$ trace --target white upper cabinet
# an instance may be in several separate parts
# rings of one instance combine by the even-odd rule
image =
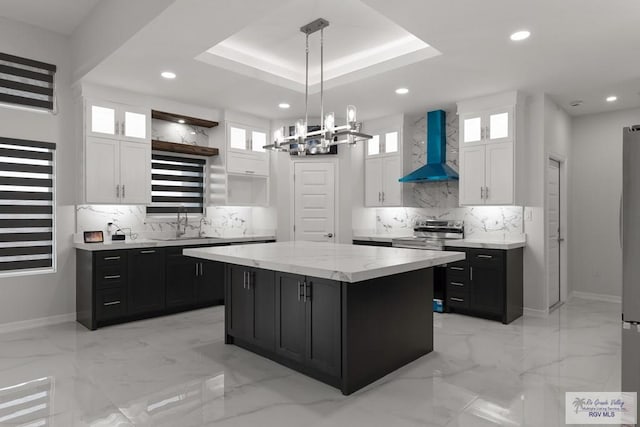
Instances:
[[[84,119],[86,124],[84,134],[84,191],[81,197],[85,203],[124,204],[147,204],[151,202],[151,118],[150,109],[91,99],[84,99],[85,111]]]
[[[397,207],[413,205],[412,189],[410,184],[399,183],[399,179],[412,170],[411,153],[411,145],[405,150],[403,139],[404,135],[409,135],[410,124],[405,121],[404,115],[400,114],[371,120],[363,124],[363,131],[373,137],[365,142],[364,147],[365,163],[364,180],[365,192],[365,206],[372,207]]]
[[[508,205],[521,204],[523,200],[524,182],[520,177],[524,166],[521,146],[524,138],[521,126],[517,126],[518,120],[522,120],[524,104],[516,91],[465,101],[458,103],[461,136],[459,144],[460,160],[460,190],[459,199],[460,205]]]
[[[267,143],[268,130],[259,128],[254,126],[249,126],[237,123],[229,122],[227,125],[227,154],[226,167],[228,173],[247,175],[267,176],[269,173],[269,157],[267,151],[263,148]]]
[[[91,100],[86,100],[86,135],[105,138],[109,138],[134,142],[146,142],[150,141],[151,133],[151,118],[149,109],[110,102]]]

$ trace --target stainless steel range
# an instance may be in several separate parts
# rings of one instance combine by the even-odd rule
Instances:
[[[439,250],[441,251],[445,249],[445,242],[464,238],[464,222],[453,220],[419,220],[414,225],[414,235],[411,237],[392,239],[392,247],[432,250]]]

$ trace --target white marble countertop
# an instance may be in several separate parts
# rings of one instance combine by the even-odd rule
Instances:
[[[517,239],[462,239],[453,241],[445,242],[445,246],[450,247],[480,248],[489,249],[496,249],[507,250],[525,247],[526,245],[526,238],[522,237]]]
[[[94,243],[74,242],[75,249],[94,251],[144,248],[151,247],[163,247],[180,246],[235,243],[269,240],[276,240],[275,235],[246,235],[238,237],[216,238],[212,237],[208,238],[199,238],[172,240],[150,239],[144,239],[128,240],[123,242],[119,241],[107,241],[103,243]]]
[[[454,247],[476,248],[495,249],[499,249],[506,250],[524,247],[526,246],[526,236],[501,239],[497,238],[472,238],[456,240],[449,242],[445,242],[445,246]],[[412,234],[389,233],[379,234],[353,234],[353,240],[391,243],[393,239],[407,237],[411,237]]]
[[[288,241],[284,242],[244,245],[186,249],[182,252],[188,256],[234,264],[348,282],[356,282],[440,265],[464,259],[466,254],[459,252],[450,252],[339,244],[318,242]]]

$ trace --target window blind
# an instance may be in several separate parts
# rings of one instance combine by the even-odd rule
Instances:
[[[156,154],[152,154],[152,203],[147,208],[147,214],[172,214],[178,211],[192,213],[203,213],[205,187],[204,186],[204,171],[206,160],[179,156],[171,156]]]
[[[53,268],[54,252],[54,214],[55,144],[51,143],[7,138],[0,137],[0,272],[15,271],[31,269],[46,269]]]
[[[54,110],[54,94],[56,65],[45,63],[0,52],[0,102],[10,104]]]

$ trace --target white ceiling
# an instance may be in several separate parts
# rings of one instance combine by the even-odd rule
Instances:
[[[358,105],[359,117],[365,119],[399,112],[422,113],[430,109],[454,106],[456,101],[506,90],[544,91],[572,114],[583,114],[640,106],[640,2],[627,0],[484,0],[393,0],[361,0],[363,5],[439,50],[441,56],[370,74],[365,73],[325,92],[325,110],[341,111],[348,104]],[[235,35],[250,34],[255,38],[261,36],[259,29],[269,15],[269,25],[295,32],[315,16],[314,7],[320,7],[323,1],[253,0],[178,0],[85,76],[87,81],[170,98],[199,105],[233,109],[271,118],[300,117],[304,111],[304,95],[295,90],[265,81],[256,73],[239,73],[194,59],[213,46]],[[346,36],[331,41],[331,25],[327,30],[327,55],[337,55],[348,51],[353,42]],[[532,32],[531,38],[518,44],[508,39],[511,33],[524,27]],[[288,44],[286,39],[281,48],[293,57],[304,58],[304,51]],[[179,77],[172,81],[163,80],[158,73],[167,69],[175,71]],[[279,42],[267,38],[250,42],[268,47]],[[381,35],[373,25],[366,32],[372,41]],[[400,86],[411,89],[408,95],[398,96],[393,91]],[[608,105],[603,98],[615,93],[620,101]],[[567,105],[576,98],[585,101],[581,107],[572,108]],[[291,110],[278,110],[278,102],[290,102]],[[74,0],[49,0],[37,3],[67,3]],[[38,0],[11,0],[7,3],[34,3]],[[342,0],[356,8],[357,0]],[[312,107],[317,108],[318,96],[314,94]]]
[[[324,31],[324,80],[326,88],[331,88],[366,75],[370,76],[385,71],[440,55],[438,51],[373,9],[358,0],[294,0],[282,5],[206,51],[196,58],[212,65],[296,90],[305,93],[305,35],[295,23],[309,23],[319,18],[327,20],[330,24]],[[320,31],[310,35],[309,76],[310,93],[320,91]],[[286,17],[286,23],[282,22],[282,17]]]
[[[29,24],[52,31],[66,35],[70,35],[93,8],[97,4],[99,0],[2,0],[0,3],[0,16]]]

